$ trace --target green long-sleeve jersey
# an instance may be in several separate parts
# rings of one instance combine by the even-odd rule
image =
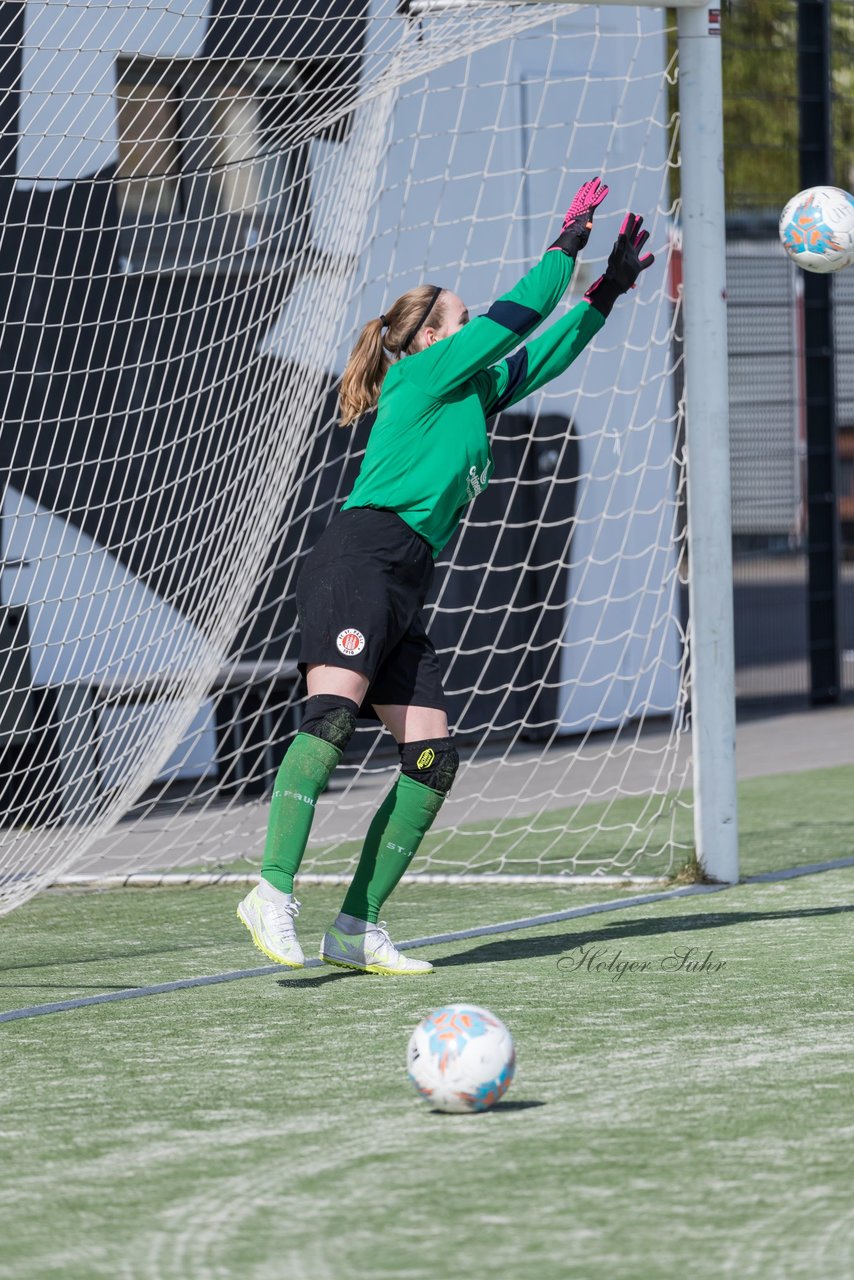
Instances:
[[[394,511],[431,546],[435,558],[454,534],[467,504],[487,486],[494,465],[485,420],[513,404],[565,371],[604,323],[604,316],[585,301],[578,304],[537,338],[505,358],[556,307],[570,282],[574,260],[560,251],[551,251],[483,316],[475,318],[455,334],[393,364],[385,377],[375,420],[358,477],[343,509],[371,507]]]

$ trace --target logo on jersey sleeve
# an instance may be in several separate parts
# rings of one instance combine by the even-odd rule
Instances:
[[[478,496],[487,487],[493,465],[491,459],[479,474],[477,466],[471,466],[466,478],[466,491],[467,499],[471,500]]]
[[[338,634],[336,641],[336,645],[340,653],[348,657],[356,656],[362,652],[366,643],[364,635],[357,629],[352,627],[347,627]]]

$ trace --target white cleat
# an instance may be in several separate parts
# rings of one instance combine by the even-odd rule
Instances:
[[[237,915],[251,934],[254,945],[264,954],[276,963],[292,967],[303,967],[306,959],[296,935],[295,919],[299,913],[300,903],[291,895],[275,890],[267,896],[261,896],[260,886],[253,889],[237,906]]]
[[[388,975],[420,975],[434,972],[432,964],[403,955],[391,940],[385,923],[352,922],[365,926],[357,931],[352,931],[352,925],[344,928],[338,920],[324,935],[321,945],[320,956],[323,961],[329,964],[375,974]]]

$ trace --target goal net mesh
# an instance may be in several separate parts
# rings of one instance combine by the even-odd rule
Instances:
[[[459,293],[475,314],[515,283],[552,241],[579,183],[599,173],[611,187],[564,305],[574,305],[603,268],[625,210],[643,213],[656,263],[567,373],[490,424],[496,471],[439,560],[426,623],[440,654],[462,770],[413,871],[445,875],[667,875],[686,861],[691,843],[686,723],[687,671],[676,127],[671,98],[676,78],[662,10],[481,3],[405,16],[391,4],[125,0],[100,4],[47,2],[5,7],[3,108],[18,137],[4,159],[0,265],[4,278],[0,666],[0,891],[7,909],[63,877],[258,870],[272,780],[299,716],[295,582],[308,552],[350,491],[371,425],[335,426],[336,384],[359,328],[412,286],[429,280]],[[399,765],[390,735],[364,721],[319,806],[303,873],[347,875],[373,811]]]

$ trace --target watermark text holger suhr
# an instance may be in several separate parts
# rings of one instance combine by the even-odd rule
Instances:
[[[557,966],[563,972],[585,972],[602,975],[618,981],[627,973],[658,972],[694,974],[715,974],[721,972],[727,964],[725,960],[715,958],[713,951],[694,947],[676,947],[663,956],[634,960],[625,957],[621,949],[592,946],[581,946],[573,949],[558,959]]]

